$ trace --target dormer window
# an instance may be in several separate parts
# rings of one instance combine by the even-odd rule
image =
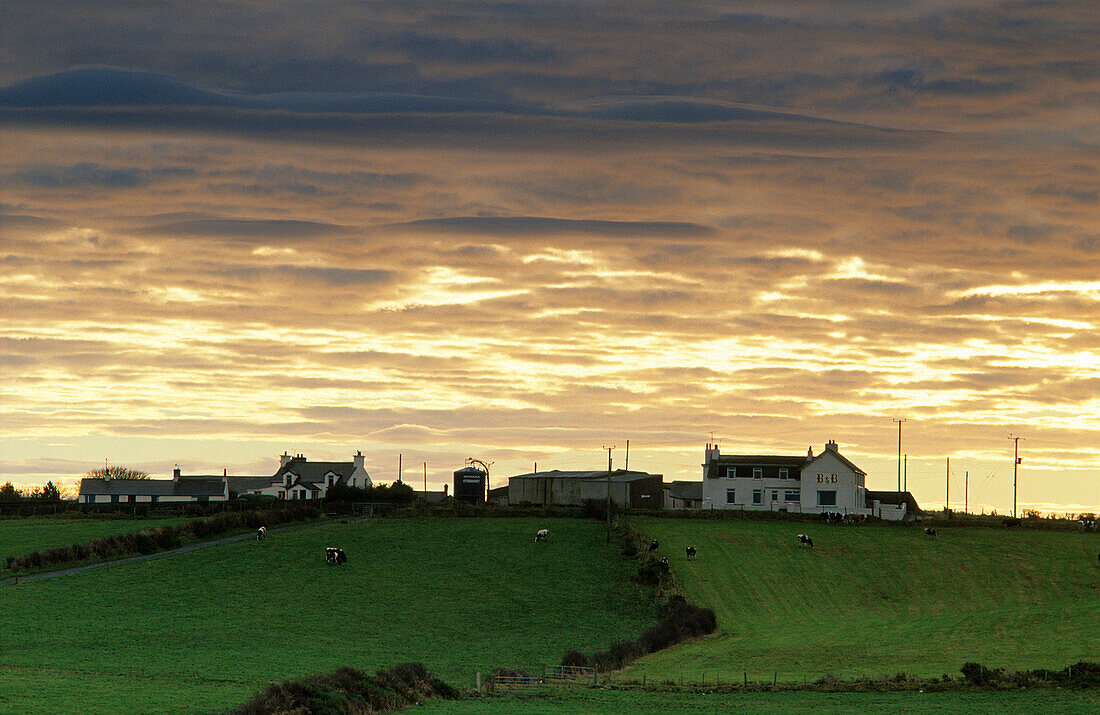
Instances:
[[[779,479],[783,480],[787,480],[789,478],[788,473],[788,468],[779,468]]]
[[[293,477],[293,475],[289,473],[286,476],[286,484],[287,486],[291,485]]]
[[[327,481],[327,485],[328,487],[332,487],[334,483],[334,477],[331,473],[330,475],[329,473]]]
[[[727,467],[726,472],[726,478],[736,478],[737,474],[736,467]]]
[[[762,471],[763,471],[761,467],[753,467],[753,479],[761,479],[763,475],[762,476]]]

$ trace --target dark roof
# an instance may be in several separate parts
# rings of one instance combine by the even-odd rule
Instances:
[[[796,472],[810,461],[805,455],[720,455],[710,462],[706,478],[716,478],[723,474],[717,470],[732,466],[776,466],[793,468]]]
[[[270,480],[285,483],[288,472],[296,476],[294,483],[313,489],[320,489],[317,485],[326,483],[326,477],[330,472],[338,477],[337,482],[342,483],[346,482],[355,471],[355,464],[351,462],[313,462],[303,459],[293,458],[281,467]]]
[[[701,501],[703,497],[703,483],[700,481],[673,481],[666,484],[670,497],[682,500],[693,501]]]
[[[550,471],[530,473],[512,476],[508,479],[548,478],[546,479],[573,479],[598,481],[607,479],[608,475],[607,470],[587,471],[570,471],[550,470]],[[662,475],[621,469],[611,472],[611,482],[630,482],[657,477],[661,479]]]
[[[906,509],[909,514],[921,513],[921,509],[910,492],[885,491],[875,491],[867,490],[865,506],[871,508],[873,501],[878,501],[882,504],[897,506],[902,503],[906,503]]]
[[[450,495],[443,491],[420,491],[417,492],[426,503],[431,504],[439,504],[446,498]]]
[[[123,495],[146,496],[178,496],[201,497],[221,496],[225,494],[223,478],[192,478],[176,480],[139,479],[119,479],[85,478],[81,480],[79,495]]]
[[[275,478],[271,476],[228,476],[229,489],[240,494],[264,489],[272,486]]]

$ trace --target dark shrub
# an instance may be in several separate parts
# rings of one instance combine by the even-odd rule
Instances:
[[[1082,661],[1068,667],[1059,673],[1059,680],[1071,687],[1090,688],[1100,687],[1100,663]]]
[[[561,662],[561,666],[574,667],[591,667],[587,656],[583,653],[576,650],[571,650],[563,658]]]
[[[1002,671],[999,669],[992,669],[975,662],[967,662],[962,666],[961,671],[967,682],[976,685],[990,685],[996,683],[1000,678]]]
[[[650,560],[640,566],[634,579],[640,584],[650,586],[666,585],[669,583],[671,574],[669,565],[660,561]]]

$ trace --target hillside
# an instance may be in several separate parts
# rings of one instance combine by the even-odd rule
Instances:
[[[1062,667],[1078,660],[1100,660],[1100,568],[1096,565],[1100,542],[1095,534],[973,528],[940,528],[938,539],[926,538],[918,527],[891,525],[830,526],[813,523],[650,518],[632,520],[632,527],[659,540],[681,586],[691,601],[715,609],[720,630],[714,635],[638,660],[626,675],[654,679],[742,678],[742,671],[793,680],[814,679],[828,673],[851,676],[904,672],[922,675],[956,674],[967,660],[1008,667]],[[814,538],[816,549],[799,548],[795,536],[803,530]],[[698,559],[688,562],[683,552],[688,544],[698,548]]]
[[[7,575],[1,568],[8,556],[19,556],[35,550],[42,550],[86,542],[96,538],[127,533],[153,527],[180,524],[189,519],[173,517],[150,519],[67,518],[59,517],[40,517],[36,518],[13,518],[0,520],[0,578]]]
[[[40,712],[211,711],[241,703],[266,683],[351,666],[367,670],[418,659],[454,685],[472,685],[475,671],[500,666],[532,668],[543,662],[557,662],[568,649],[598,650],[616,640],[635,636],[656,618],[651,598],[630,583],[630,565],[605,546],[602,525],[589,520],[500,519],[385,519],[321,525],[196,552],[65,577],[0,588],[0,711]],[[347,566],[325,566],[324,547],[340,546],[350,555]],[[552,534],[549,543],[534,544],[533,533],[546,525]]]

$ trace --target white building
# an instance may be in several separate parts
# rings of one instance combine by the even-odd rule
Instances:
[[[272,476],[183,475],[178,467],[174,469],[172,479],[122,479],[86,478],[81,480],[78,500],[85,504],[195,502],[228,501],[231,492],[239,496],[247,494],[267,495],[286,500],[304,500],[324,498],[329,488],[337,484],[361,488],[372,486],[372,481],[364,466],[364,457],[358,450],[350,462],[310,462],[302,455],[281,454],[279,470]]]
[[[815,456],[811,447],[805,456],[765,455],[722,455],[717,444],[707,445],[703,467],[703,508],[806,513],[838,512],[844,514],[861,514],[899,521],[918,509],[908,493],[892,499],[878,492],[870,492],[865,488],[866,473],[838,452],[837,442],[829,440],[823,452]]]

